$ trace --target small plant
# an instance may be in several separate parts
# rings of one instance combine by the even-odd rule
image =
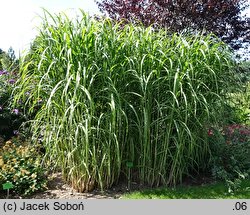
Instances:
[[[236,191],[240,188],[243,179],[249,178],[250,172],[250,128],[246,126],[238,124],[232,124],[234,125],[229,125],[220,130],[216,129],[210,129],[208,133],[211,145],[212,161],[212,174],[215,179],[219,179],[225,181],[228,187],[228,192],[232,193]]]
[[[14,188],[13,187],[13,184],[11,182],[7,182],[2,185],[3,186],[3,190],[7,190],[7,198],[6,196],[7,200],[9,197],[9,193],[10,189]]]
[[[12,183],[13,187],[12,191],[19,195],[28,195],[33,193],[37,191],[45,189],[46,187],[45,171],[41,166],[41,157],[38,152],[37,148],[27,143],[20,144],[19,138],[14,138],[10,141],[7,141],[4,146],[0,150],[0,182],[1,186],[6,183]]]

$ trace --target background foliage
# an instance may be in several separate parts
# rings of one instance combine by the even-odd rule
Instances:
[[[250,22],[249,18],[242,16],[241,11],[248,7],[249,5],[247,0],[138,0],[97,0],[97,3],[102,12],[111,18],[118,21],[125,20],[134,23],[141,23],[147,26],[153,25],[154,27],[167,28],[173,32],[179,32],[185,29],[205,30],[208,32],[212,32],[234,48],[239,48],[242,42],[250,42]]]

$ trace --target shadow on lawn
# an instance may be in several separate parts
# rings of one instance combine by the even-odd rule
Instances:
[[[250,199],[250,180],[246,180],[242,182],[241,190],[240,188],[237,192],[231,194],[227,192],[227,188],[225,184],[221,182],[214,182],[210,184],[203,184],[198,186],[196,185],[182,185],[175,188],[166,188],[148,189],[134,192],[124,195],[124,198],[135,199]]]

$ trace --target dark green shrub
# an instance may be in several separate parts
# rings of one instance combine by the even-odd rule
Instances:
[[[246,82],[248,83],[245,83],[242,91],[231,95],[231,105],[235,112],[235,119],[238,120],[239,123],[243,123],[249,125],[250,127],[250,82]]]
[[[231,109],[232,113],[231,114],[231,120],[235,122],[236,123],[241,123],[250,125],[250,61],[241,61],[236,65],[236,69],[235,74],[237,77],[239,83],[239,87],[237,91],[230,94],[229,97],[229,105]]]
[[[222,130],[210,129],[209,132],[209,138],[212,157],[211,164],[211,171],[214,178],[225,181],[227,184],[230,192],[236,191],[240,184],[243,179],[249,178],[250,174],[250,127],[245,126],[236,124],[224,127]]]
[[[241,61],[243,62],[239,62],[237,66],[237,71],[236,69],[237,75],[238,75],[240,80],[242,83],[246,83],[250,81],[250,61]]]
[[[18,107],[13,107],[12,102],[13,104],[12,91],[13,89],[16,81],[18,77],[16,73],[17,72],[14,72],[0,71],[0,136],[1,136],[6,140],[18,134],[18,130],[22,123],[26,121],[27,117],[23,114],[22,105],[23,104],[19,103]]]

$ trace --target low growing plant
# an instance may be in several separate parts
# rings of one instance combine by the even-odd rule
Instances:
[[[11,140],[6,142],[4,146],[0,150],[0,189],[2,189],[2,185],[10,181],[14,186],[12,190],[15,193],[19,195],[28,195],[33,193],[37,191],[44,190],[46,187],[47,180],[45,178],[45,169],[41,165],[41,156],[38,152],[38,148],[33,146],[28,143],[20,143],[17,137]]]

